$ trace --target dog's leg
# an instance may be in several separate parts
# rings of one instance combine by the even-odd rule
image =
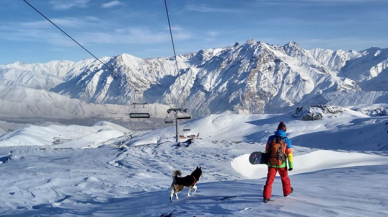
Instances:
[[[171,185],[170,196],[170,202],[172,202],[172,198],[175,191],[174,187],[172,186]]]
[[[194,192],[195,194],[197,190],[197,186],[195,186],[197,185],[193,186]]]
[[[180,199],[178,197],[178,192],[176,192],[175,195],[176,199]]]
[[[188,194],[188,196],[192,196],[190,194],[192,187],[189,187]]]

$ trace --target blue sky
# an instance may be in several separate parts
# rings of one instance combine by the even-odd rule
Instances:
[[[374,46],[388,48],[388,0],[167,0],[177,54],[196,52],[202,49],[230,46],[237,42],[243,43],[250,39],[281,45],[294,41],[306,49],[318,48],[350,50],[351,49],[359,51]],[[164,3],[164,0],[26,0],[39,10],[81,44],[98,57],[113,56],[125,53],[144,58],[173,56]],[[28,63],[45,62],[62,59],[76,61],[93,57],[68,38],[29,6],[22,0],[0,0],[0,64],[7,64],[17,61]]]

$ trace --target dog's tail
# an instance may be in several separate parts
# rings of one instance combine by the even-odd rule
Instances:
[[[172,177],[173,175],[173,180],[172,187],[176,182],[176,178],[181,175],[181,171],[179,170],[174,170],[176,171],[173,171]]]
[[[176,170],[174,171],[173,172],[173,176],[174,178],[181,175],[181,171],[180,170]]]
[[[175,170],[172,175],[173,177],[173,181],[171,185],[170,201],[171,202],[172,202],[172,198],[174,193],[176,194],[177,193],[175,188],[176,178],[181,175],[181,171],[179,170]],[[177,199],[177,194],[176,197]]]

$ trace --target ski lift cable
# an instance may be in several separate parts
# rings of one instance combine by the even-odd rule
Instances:
[[[171,41],[172,42],[172,46],[174,54],[176,70],[177,70],[178,81],[181,86],[181,82],[180,80],[178,64],[177,59],[175,48],[173,37],[171,26],[169,15],[167,4],[167,0],[164,0],[166,12],[169,28]],[[179,96],[176,103],[176,107],[181,107],[178,105],[180,100],[179,101],[180,97]]]
[[[119,77],[123,78],[129,83],[127,79],[117,73],[111,68],[103,62],[97,57],[87,49],[79,43],[73,38],[68,34],[52,21],[26,0],[22,0],[38,13],[53,25],[78,45],[82,48],[88,53],[92,56],[110,71],[115,75]],[[152,99],[143,93],[143,96],[147,98],[152,102],[154,103],[157,101]],[[155,104],[157,105],[167,110],[165,107],[159,104]],[[137,91],[136,87],[134,90]]]
[[[58,29],[68,37],[72,40],[78,45],[91,55],[98,61],[102,64],[107,68],[109,69],[109,67],[93,54],[87,49],[79,43],[73,38],[69,35],[63,30],[48,18],[42,13],[33,6],[28,2],[26,0],[22,0],[27,4],[42,16]]]

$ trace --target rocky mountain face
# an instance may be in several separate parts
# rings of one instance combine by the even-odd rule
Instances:
[[[18,87],[30,90],[42,90],[33,94],[22,94],[16,97],[9,94],[0,93],[1,106],[0,112],[12,113],[6,102],[12,102],[13,106],[29,104],[38,104],[48,98],[38,94],[48,95],[54,93],[57,103],[55,108],[66,110],[66,113],[73,114],[70,102],[74,102],[78,116],[82,104],[112,104],[125,106],[135,102],[144,101],[150,104],[152,113],[163,116],[168,105],[188,108],[194,116],[201,116],[213,113],[231,112],[248,114],[285,112],[293,107],[316,104],[325,104],[349,106],[353,103],[379,103],[387,98],[388,84],[388,49],[372,48],[361,51],[334,51],[321,49],[305,50],[293,41],[283,46],[273,45],[248,39],[245,43],[222,48],[202,50],[198,52],[177,56],[178,63],[176,67],[174,57],[143,59],[126,54],[122,54],[111,58],[107,57],[101,58],[105,65],[93,59],[78,62],[64,61],[53,61],[43,64],[25,64],[18,62],[12,64],[0,66],[0,86],[5,89]],[[46,115],[51,113],[37,111],[36,115]],[[61,107],[61,101],[67,102],[66,107]]]

